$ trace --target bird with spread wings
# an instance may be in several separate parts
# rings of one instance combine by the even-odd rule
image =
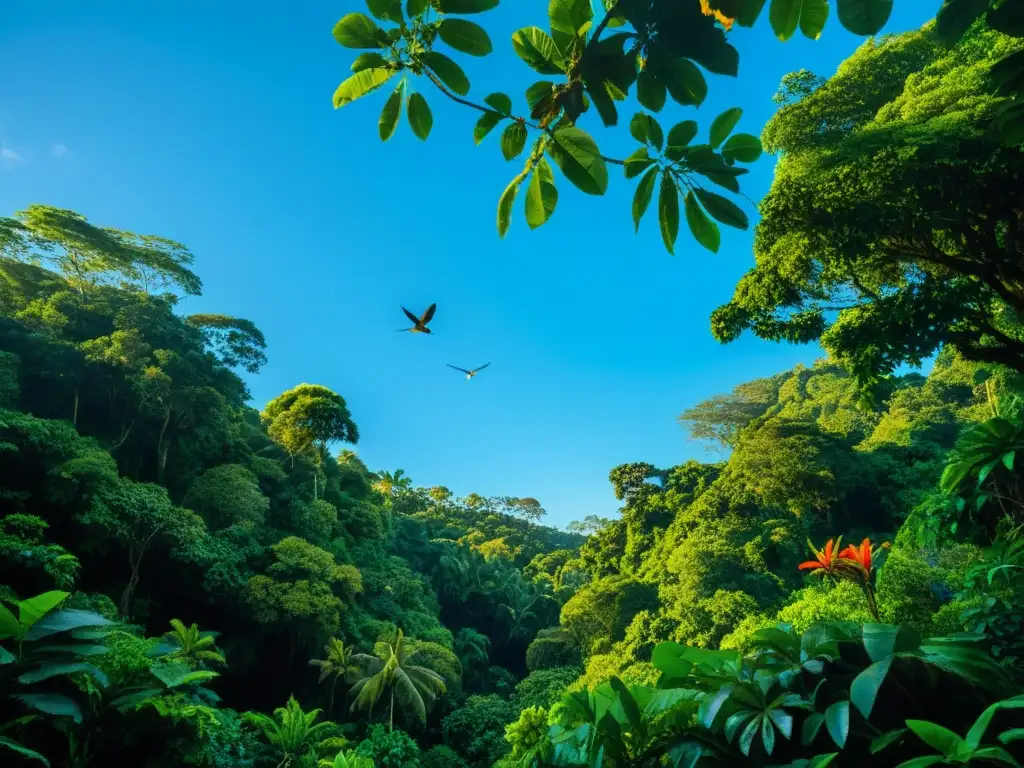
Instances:
[[[432,332],[427,326],[435,314],[436,307],[436,303],[430,305],[421,317],[417,317],[402,305],[402,310],[409,319],[414,324],[412,328],[399,329],[395,332],[402,332],[407,331],[417,333],[431,334]]]
[[[466,374],[467,380],[471,380],[480,371],[487,367],[492,363],[489,362],[475,369],[469,370],[448,364],[445,364],[449,367],[459,371]]]

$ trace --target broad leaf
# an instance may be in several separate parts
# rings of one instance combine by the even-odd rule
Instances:
[[[649,70],[645,69],[637,76],[637,97],[641,105],[653,112],[659,112],[664,106],[667,96],[667,90],[665,85],[651,74]]]
[[[590,0],[550,0],[548,13],[552,32],[552,37],[561,52],[567,55],[574,40],[578,37],[585,36],[591,25],[593,15]]]
[[[426,10],[429,6],[429,0],[407,0],[406,7],[407,15],[411,18],[418,16]]]
[[[676,102],[683,106],[698,105],[703,102],[707,94],[707,84],[703,75],[693,62],[683,59],[672,59],[662,65],[664,74],[662,76],[669,93]]]
[[[29,684],[54,677],[82,673],[90,674],[102,688],[109,686],[109,680],[103,671],[91,664],[77,662],[75,663],[45,663],[34,669],[24,673],[18,677],[18,681],[24,684]]]
[[[989,9],[992,0],[946,0],[937,13],[935,24],[935,30],[938,37],[949,46],[956,43],[976,20]]]
[[[75,723],[82,723],[82,713],[80,707],[74,700],[67,696],[59,694],[44,693],[42,694],[21,694],[14,697],[29,707],[51,715],[71,717]]]
[[[837,745],[842,749],[845,745],[849,734],[850,724],[850,720],[849,701],[840,701],[831,705],[825,712],[825,723],[829,734]]]
[[[814,40],[819,40],[829,15],[830,9],[828,0],[804,0],[800,18],[800,28],[803,35],[808,38]]]
[[[387,60],[381,55],[375,52],[365,52],[358,55],[350,67],[352,72],[359,72],[367,69],[387,67]]]
[[[376,49],[381,48],[381,30],[371,18],[361,13],[349,13],[336,23],[333,32],[333,36],[338,43],[345,47],[355,49]]]
[[[857,675],[850,687],[850,700],[865,719],[869,719],[879,691],[887,676],[894,657],[890,656],[872,664]]]
[[[484,100],[486,104],[504,115],[510,115],[512,108],[512,103],[510,98],[504,93],[497,92],[488,95]]]
[[[92,637],[83,628],[113,627],[115,623],[94,612],[77,609],[66,609],[49,614],[37,622],[26,635],[26,639],[32,641],[65,631],[76,631],[72,636],[84,639],[99,639],[106,636],[108,629],[97,629],[92,631]]]
[[[21,633],[21,627],[16,616],[4,605],[0,603],[0,638],[20,637]]]
[[[558,194],[554,181],[552,170],[546,160],[542,157],[536,166],[527,191],[526,204],[526,219],[530,229],[535,229],[543,225],[551,216],[557,204]]]
[[[727,110],[716,117],[712,123],[710,130],[710,144],[712,148],[717,148],[729,135],[735,127],[742,115],[742,109],[735,107]]]
[[[720,245],[720,232],[718,226],[710,220],[698,203],[692,191],[688,191],[685,200],[685,210],[687,223],[692,234],[699,244],[714,253],[718,252]]]
[[[551,81],[538,81],[527,88],[525,94],[528,106],[532,111],[552,96],[555,86]]]
[[[50,764],[47,758],[41,754],[30,749],[13,740],[0,735],[0,746],[15,752],[28,759],[34,760],[42,763],[49,768]]]
[[[636,189],[632,205],[632,213],[636,232],[638,232],[640,220],[646,212],[652,197],[659,170],[657,167],[649,169],[646,174],[642,177]]]
[[[518,189],[523,177],[520,173],[508,186],[503,192],[499,201],[497,219],[497,223],[499,236],[503,238],[507,232],[510,225],[511,215]]]
[[[383,142],[389,140],[394,133],[400,118],[404,83],[395,89],[386,101],[381,114],[378,125],[380,138]]]
[[[492,9],[498,6],[500,0],[435,0],[437,7],[442,13],[449,14],[472,14],[484,12]]]
[[[423,53],[422,60],[452,91],[461,96],[465,96],[469,92],[470,83],[465,73],[457,63],[443,54],[433,51]]]
[[[973,751],[980,747],[986,731],[991,721],[1001,709],[1019,709],[1024,707],[1024,695],[991,704],[981,715],[980,715],[967,734],[965,740],[968,748]]]
[[[376,89],[392,77],[394,70],[387,68],[373,68],[358,72],[343,82],[334,93],[333,102],[335,108],[340,108],[365,95]]]
[[[671,174],[667,171],[662,173],[658,204],[660,229],[665,246],[669,253],[674,255],[674,245],[678,235],[679,221],[679,211],[678,188]]]
[[[636,113],[631,120],[629,128],[631,135],[639,142],[653,145],[656,149],[660,150],[664,143],[664,138],[662,130],[657,121],[652,117],[643,113]]]
[[[906,734],[908,729],[904,728],[898,728],[887,732],[872,740],[870,747],[871,754],[875,754],[883,750],[892,744],[898,742]]]
[[[920,645],[921,639],[919,633],[906,625],[896,626],[866,622],[863,626],[863,646],[872,662],[878,662],[895,653],[902,651],[916,650]]]
[[[0,647],[0,665],[8,664],[16,661],[16,657],[11,653],[2,647]]]
[[[430,133],[433,123],[432,113],[424,97],[418,93],[414,93],[407,99],[407,115],[409,122],[414,134],[422,140],[426,140]]]
[[[515,121],[506,127],[502,135],[501,142],[501,147],[502,153],[506,161],[509,161],[520,155],[525,146],[527,135],[527,129],[522,123]]]
[[[634,178],[642,173],[656,161],[650,157],[647,147],[642,147],[627,158],[624,162],[624,168],[626,179]]]
[[[865,36],[878,34],[885,25],[891,14],[893,6],[893,0],[837,0],[837,12],[840,23],[848,30],[857,35]]]
[[[366,4],[372,15],[379,19],[393,22],[399,24],[403,22],[401,6],[401,0],[365,0]]]
[[[204,682],[219,676],[219,673],[205,670],[192,671],[183,661],[174,661],[170,663],[152,666],[150,672],[168,687],[172,688]]]
[[[779,40],[786,41],[793,35],[797,28],[799,22],[803,0],[771,0],[769,12],[769,20],[773,31]]]
[[[474,128],[474,142],[478,145],[503,118],[495,113],[485,113],[478,120]]]
[[[964,740],[954,732],[940,725],[926,721],[918,720],[907,720],[906,723],[909,729],[915,733],[922,741],[945,755],[953,755],[965,745]]]
[[[595,195],[604,195],[608,184],[608,174],[606,165],[594,140],[584,131],[574,126],[560,128],[554,132],[553,140],[548,146],[548,151],[566,178],[585,193]]]
[[[725,143],[721,151],[722,157],[745,163],[752,163],[759,159],[763,151],[760,139],[754,135],[740,133],[730,137]]]
[[[55,590],[41,594],[18,603],[19,611],[19,622],[23,630],[27,630],[56,607],[67,597],[69,593]]]
[[[461,19],[449,18],[442,21],[438,29],[438,33],[442,41],[456,50],[475,56],[486,56],[492,52],[492,43],[486,31],[477,24]]]
[[[526,64],[539,73],[544,74],[564,74],[564,64],[553,39],[544,31],[536,27],[527,27],[517,31],[512,35],[513,46],[517,54]]]
[[[698,125],[696,121],[690,120],[686,120],[677,124],[669,130],[667,144],[670,147],[686,147],[698,133]]]
[[[746,214],[733,202],[715,193],[700,189],[694,190],[702,205],[713,218],[722,223],[736,228],[746,230],[749,226],[749,220]]]

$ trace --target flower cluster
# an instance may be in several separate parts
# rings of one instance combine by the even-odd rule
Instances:
[[[891,547],[889,541],[873,548],[869,538],[864,538],[860,545],[851,544],[841,549],[841,536],[836,539],[829,539],[820,551],[808,539],[808,545],[816,558],[799,564],[798,569],[809,571],[813,575],[831,576],[837,578],[846,578],[859,582],[864,590],[868,605],[875,619],[879,620],[878,612],[871,580],[872,569],[880,562],[880,554]]]

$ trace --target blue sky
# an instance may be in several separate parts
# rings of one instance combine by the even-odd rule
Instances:
[[[635,236],[629,212],[634,185],[616,173],[604,198],[587,197],[558,177],[559,205],[548,225],[530,233],[517,204],[510,233],[500,241],[494,224],[498,196],[522,165],[503,161],[495,132],[478,148],[471,141],[474,114],[420,83],[435,116],[434,132],[423,144],[403,125],[386,145],[376,135],[384,91],[334,112],[330,97],[355,55],[332,41],[331,28],[344,13],[365,10],[361,2],[239,3],[30,2],[15,0],[5,13],[0,35],[0,216],[35,202],[73,208],[99,224],[175,238],[191,248],[205,286],[203,297],[186,302],[183,310],[218,312],[253,319],[268,338],[270,363],[249,382],[256,407],[301,381],[327,385],[346,397],[363,437],[356,449],[372,468],[403,468],[418,485],[445,484],[457,494],[536,496],[557,526],[590,514],[611,515],[618,507],[606,478],[610,468],[625,462],[648,461],[662,468],[707,455],[675,421],[682,409],[743,382],[814,360],[820,349],[769,344],[750,337],[723,347],[710,337],[708,314],[729,298],[736,280],[752,265],[751,233],[725,232],[718,255],[701,250],[682,232],[675,258],[664,252],[652,210]],[[742,55],[738,79],[709,76],[710,95],[700,110],[668,104],[660,119],[665,128],[690,117],[706,129],[716,114],[733,105],[745,109],[738,130],[757,133],[773,111],[771,97],[784,73],[803,67],[828,76],[860,41],[842,29],[833,15],[820,41],[775,41],[764,14],[756,28],[729,33]],[[522,90],[538,78],[513,53],[509,36],[517,27],[546,24],[544,0],[504,0],[498,10],[475,18],[490,31],[496,51],[484,60],[457,55],[472,80],[471,98],[503,89],[522,105]],[[935,14],[940,0],[898,0],[887,33],[915,28]],[[418,311],[437,301],[434,337],[393,333],[404,324],[399,303]],[[585,121],[607,155],[625,157],[636,147],[625,129],[610,133],[595,126],[596,116]],[[770,186],[773,161],[765,157],[744,180],[744,192],[758,200]],[[493,361],[472,383],[444,364],[470,367]]]

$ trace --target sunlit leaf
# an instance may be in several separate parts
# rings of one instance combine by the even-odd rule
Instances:
[[[829,0],[804,0],[800,18],[800,28],[803,35],[811,40],[819,40],[829,15],[830,9]]]
[[[374,68],[361,71],[353,75],[344,81],[334,93],[333,102],[335,108],[340,108],[371,92],[379,87],[393,76],[394,70],[387,68]]]
[[[70,593],[55,590],[47,592],[19,602],[19,622],[23,629],[28,629],[59,605]]]
[[[798,26],[803,0],[771,0],[769,12],[769,20],[773,31],[779,40],[786,41],[794,34]]]
[[[949,729],[935,723],[926,721],[909,719],[906,723],[909,729],[929,746],[946,755],[955,755],[965,744],[964,740],[957,734]]]
[[[503,238],[507,232],[510,225],[512,211],[519,186],[522,180],[522,175],[518,175],[503,192],[499,201],[497,219],[497,224],[499,236]]]
[[[604,195],[608,184],[608,174],[606,165],[594,140],[584,131],[574,126],[559,128],[554,133],[552,142],[548,146],[548,151],[566,178],[585,193],[595,195]]]
[[[642,113],[636,113],[631,120],[629,129],[632,136],[639,142],[652,145],[659,150],[663,147],[664,137],[661,127],[655,119],[649,115]]]
[[[526,64],[539,73],[544,74],[562,74],[564,70],[564,63],[553,39],[544,31],[536,27],[526,27],[515,32],[512,37],[513,46],[517,54]]]
[[[568,54],[571,45],[576,38],[583,36],[590,27],[593,16],[590,0],[550,0],[548,12],[553,39],[558,47],[564,54]]]
[[[508,125],[503,132],[501,140],[501,150],[506,161],[511,160],[520,155],[524,148],[527,137],[527,128],[521,123],[516,121]]]
[[[558,194],[554,181],[552,170],[546,160],[542,157],[536,166],[527,191],[526,204],[526,218],[529,228],[535,229],[543,225],[551,216],[557,204]]]
[[[500,112],[506,115],[510,114],[512,110],[512,103],[510,98],[504,93],[497,92],[488,95],[484,100],[487,105]]]
[[[381,48],[381,30],[371,18],[361,13],[349,13],[336,23],[333,32],[333,36],[338,43],[345,47],[355,49],[374,49]]]
[[[404,85],[403,83],[395,89],[386,101],[381,114],[378,125],[380,138],[383,142],[389,140],[394,133],[400,118]]]
[[[387,67],[387,61],[381,54],[374,52],[365,52],[358,55],[351,65],[351,72],[359,72],[367,69]]]
[[[492,52],[492,43],[486,31],[475,23],[461,19],[449,18],[442,21],[437,32],[444,43],[461,52],[476,56],[486,56]]]
[[[422,60],[452,91],[461,96],[465,96],[470,91],[470,83],[465,73],[459,65],[449,57],[435,51],[430,51],[423,54]]]
[[[401,6],[401,0],[365,0],[366,4],[372,15],[379,19],[401,24],[403,20]]]
[[[493,113],[484,113],[478,120],[474,128],[474,142],[478,145],[503,118],[497,114]]]
[[[655,162],[650,156],[646,146],[639,149],[624,160],[624,169],[626,178],[631,179],[641,174]]]

